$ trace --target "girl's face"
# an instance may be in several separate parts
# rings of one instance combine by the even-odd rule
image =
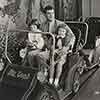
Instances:
[[[66,29],[62,28],[59,28],[58,31],[58,35],[63,38],[66,36]]]
[[[32,31],[36,31],[37,30],[37,26],[33,24],[33,25],[30,26],[31,30]]]

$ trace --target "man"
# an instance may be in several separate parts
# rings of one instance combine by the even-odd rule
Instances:
[[[47,20],[42,24],[40,25],[40,29],[44,32],[48,32],[55,33],[56,30],[59,25],[65,23],[61,21],[60,21],[55,18],[55,12],[53,7],[49,5],[45,7],[44,10],[45,15]],[[66,26],[68,30],[68,31],[72,33],[71,29],[66,25]]]
[[[44,23],[40,25],[40,29],[44,32],[48,32],[55,33],[55,31],[58,25],[62,23],[62,22],[55,19],[55,12],[53,7],[51,6],[47,6],[44,8],[44,12],[46,17],[46,21]]]
[[[45,23],[44,21],[44,23],[40,25],[40,29],[44,32],[50,32],[54,34],[56,37],[56,32],[59,25],[64,24],[64,22],[60,21],[55,18],[55,12],[53,7],[49,5],[47,6],[46,6],[44,10],[46,18],[47,19]],[[52,79],[53,75],[52,73],[54,72],[54,67],[53,69],[51,65],[50,72],[50,76],[49,81],[51,85],[53,82],[53,77]],[[74,35],[70,28],[66,25],[67,34],[73,34],[73,38],[74,36]],[[58,84],[58,79],[57,82],[56,81],[54,82],[57,87],[56,83],[57,84]],[[46,42],[49,47],[48,41],[47,39],[47,42]]]

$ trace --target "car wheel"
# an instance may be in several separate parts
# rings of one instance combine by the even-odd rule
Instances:
[[[45,87],[43,87],[40,89],[38,94],[35,100],[60,100],[56,90],[54,88],[50,87],[49,88],[44,86]]]
[[[80,75],[78,71],[77,70],[74,74],[73,81],[72,86],[73,84],[72,89],[75,94],[76,93],[77,93],[80,87]]]
[[[80,87],[80,74],[78,70],[77,64],[75,64],[70,70],[68,74],[67,81],[67,88],[68,90],[74,92],[72,93],[77,93]]]

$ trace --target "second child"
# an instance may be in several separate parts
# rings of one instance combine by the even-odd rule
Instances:
[[[56,88],[57,87],[59,86],[59,82],[62,71],[63,65],[65,64],[67,55],[70,49],[71,50],[72,50],[74,45],[75,39],[75,37],[72,31],[69,31],[69,30],[66,24],[60,24],[57,29],[56,36],[55,35],[56,42],[55,46],[56,46],[55,54],[56,58],[59,58],[59,61],[57,63],[56,70],[55,72],[55,68],[53,67],[50,68],[50,76],[49,81],[52,85],[53,81]],[[54,73],[56,72],[55,79],[54,78]]]

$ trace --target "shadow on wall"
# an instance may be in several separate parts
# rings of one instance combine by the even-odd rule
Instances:
[[[82,0],[55,0],[55,6],[56,10],[55,8],[56,12],[56,18],[62,20],[77,20],[81,15],[82,17]]]
[[[32,19],[37,18],[38,19],[40,24],[44,22],[46,20],[44,15],[42,11],[43,11],[44,8],[48,5],[53,5],[54,7],[54,0],[28,0],[30,1],[26,4],[28,5],[27,12],[27,21],[29,21],[28,24],[31,20]]]
[[[45,6],[51,4],[49,5],[54,5],[54,0],[0,0],[0,4],[3,6],[6,5],[6,14],[11,15],[9,16],[13,16],[12,19],[14,23],[15,25],[16,23],[16,28],[21,29],[26,29],[27,27],[26,21],[30,21],[34,18],[38,18],[39,20],[40,25],[42,23],[46,20],[44,15],[41,10],[41,8],[44,8]]]
[[[3,8],[6,4],[7,6],[7,0],[0,0],[0,7]]]

